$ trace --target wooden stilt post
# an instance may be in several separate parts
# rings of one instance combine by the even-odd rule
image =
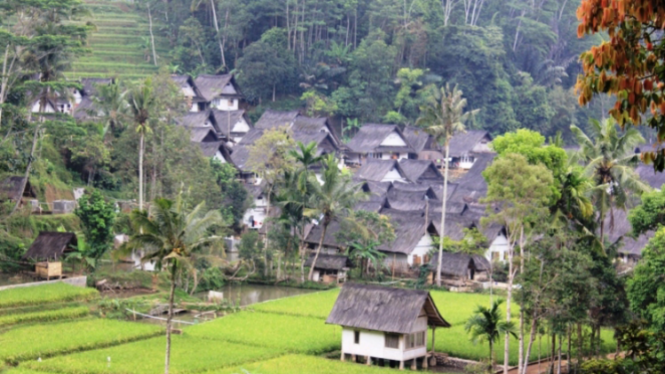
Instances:
[[[413,361],[412,362],[410,367],[413,371],[417,370],[417,359],[415,358],[411,360]]]
[[[423,369],[427,369],[428,367],[428,363],[429,355],[426,354],[423,359],[423,363],[422,367]]]
[[[351,355],[351,359],[355,364],[357,361],[357,356],[354,354]]]
[[[345,360],[345,356],[344,352],[341,352],[341,361],[344,362]]]
[[[404,361],[400,361],[399,368],[399,370],[404,370]]]
[[[367,366],[371,366],[372,362],[371,364],[371,358],[370,356],[366,356],[366,364]]]

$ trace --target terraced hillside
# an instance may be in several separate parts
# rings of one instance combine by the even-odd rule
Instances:
[[[89,21],[96,25],[96,30],[92,32],[89,38],[89,46],[93,53],[80,57],[73,65],[71,71],[67,73],[68,78],[76,79],[83,77],[116,77],[131,80],[141,79],[155,72],[159,68],[153,64],[150,46],[148,19],[134,9],[134,4],[121,0],[84,0],[92,14],[83,21]],[[158,36],[158,30],[160,26],[155,16],[153,26],[159,63],[164,64],[168,51],[166,39]]]

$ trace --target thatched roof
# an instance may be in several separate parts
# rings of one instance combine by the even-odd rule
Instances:
[[[24,254],[22,258],[36,260],[47,260],[60,259],[64,253],[75,251],[72,247],[77,246],[77,236],[73,233],[51,232],[40,232],[37,238],[33,242],[28,251]]]
[[[425,217],[424,212],[418,211],[399,211],[392,209],[385,209],[380,213],[390,217],[391,224],[395,232],[395,239],[393,243],[383,244],[377,248],[383,252],[394,253],[409,254],[413,251],[420,240],[427,234],[430,227],[430,220]]]
[[[323,254],[319,254],[316,262],[315,269],[330,270],[342,270],[345,268],[350,268],[352,264],[348,256],[336,255]],[[306,260],[305,265],[307,267],[311,267],[314,259],[314,253]]]
[[[368,159],[354,175],[355,178],[360,179],[377,182],[382,182],[384,178],[391,170],[396,169],[403,178],[407,179],[406,175],[400,164],[397,160],[390,160]]]
[[[476,271],[484,271],[488,270],[490,265],[487,259],[478,255],[471,255],[460,253],[444,252],[442,254],[441,275],[458,276],[466,276],[469,269],[473,269]],[[438,266],[438,252],[432,256],[432,257],[429,263],[431,269],[435,272]]]
[[[81,121],[91,119],[97,116],[98,111],[94,102],[91,97],[87,96],[83,96],[79,104],[75,108],[73,112],[73,117],[76,119]]]
[[[249,132],[246,133],[238,144],[240,145],[244,145],[245,146],[254,144],[255,142],[263,136],[264,130],[256,128],[252,128]]]
[[[214,99],[221,96],[240,97],[241,95],[234,78],[232,74],[225,74],[223,75],[201,75],[196,78],[194,82],[204,99],[208,102],[210,102]],[[228,84],[232,84],[237,94],[233,95],[224,94],[222,91]]]
[[[449,327],[452,326],[442,318],[428,291],[399,289],[372,285],[363,285],[346,283],[343,287],[328,318],[325,323],[340,325],[346,327],[405,334],[414,332],[414,325],[423,309],[427,312],[428,326]]]
[[[95,96],[98,94],[98,90],[96,86],[112,84],[115,80],[111,78],[81,78],[81,83],[83,96]]]
[[[190,132],[190,141],[195,142],[217,142],[219,139],[215,130],[211,127],[190,127],[186,129]]]
[[[361,202],[356,204],[354,208],[355,211],[361,210],[371,212],[378,213],[384,208],[385,202],[385,198],[384,198],[380,200],[368,201]]]
[[[359,129],[357,134],[347,143],[347,147],[353,152],[358,153],[371,153],[394,152],[401,152],[416,153],[415,151],[397,125],[371,124],[365,124]],[[396,133],[405,141],[406,146],[402,147],[392,146],[382,146],[381,144],[391,133]]]
[[[443,183],[443,176],[432,161],[428,160],[423,160],[401,159],[399,163],[407,178],[415,183],[425,182],[428,183]]]
[[[294,123],[296,119],[299,115],[299,111],[289,111],[285,112],[268,109],[263,114],[256,123],[255,128],[264,130],[279,127],[287,126],[290,128]]]
[[[635,256],[639,257],[651,238],[655,235],[655,231],[649,231],[639,236],[637,239],[628,236],[624,236],[620,247],[618,252],[626,255]]]
[[[478,226],[478,222],[470,217],[455,213],[446,213],[445,232],[445,236],[453,240],[461,240],[464,236],[464,229],[471,229]],[[440,235],[441,219],[440,213],[432,213],[431,216],[433,222],[433,226]]]
[[[0,184],[0,199],[7,199],[15,201],[20,198],[25,197],[36,198],[37,195],[35,190],[28,180],[25,189],[21,191],[22,184],[26,177],[18,176],[11,176],[4,179]]]
[[[232,149],[231,158],[234,165],[241,171],[248,172],[246,164],[249,158],[250,151],[248,147],[243,145],[237,145]]]
[[[206,127],[213,128],[216,133],[220,132],[215,118],[212,114],[211,110],[203,110],[205,111],[193,112],[188,112],[179,120],[179,124],[186,127],[193,128],[199,127],[200,128]]]
[[[217,153],[219,151],[228,163],[230,159],[230,151],[226,145],[224,141],[216,141],[214,142],[192,142],[201,148],[202,154],[206,157],[214,157]]]
[[[323,117],[313,118],[300,115],[295,118],[295,120],[292,129],[294,132],[319,132],[323,131],[330,134],[337,147],[341,145],[339,138],[330,124],[327,117]]]
[[[436,196],[431,192],[429,188],[422,190],[409,191],[398,188],[396,183],[394,187],[387,193],[387,203],[389,207],[396,210],[409,211],[425,211],[426,207],[431,208],[441,205],[440,201],[436,200]]]
[[[213,109],[211,111],[217,125],[217,129],[220,134],[224,136],[229,136],[229,128],[232,134],[234,133],[233,129],[235,124],[239,122],[244,119],[250,128],[251,130],[251,123],[246,115],[244,110],[228,111],[224,111]]]
[[[421,128],[413,126],[406,126],[403,131],[404,135],[417,154],[425,150],[433,150],[436,144],[433,142],[433,138],[428,134]]]
[[[473,151],[476,146],[480,145],[482,141],[488,142],[492,140],[492,139],[488,132],[483,130],[468,130],[468,131],[454,135],[450,140],[450,157],[456,158]]]
[[[652,188],[657,189],[661,189],[665,181],[665,172],[655,172],[653,165],[640,164],[636,169],[637,172],[642,180],[649,184]]]
[[[493,153],[482,153],[476,155],[476,160],[472,167],[459,179],[455,181],[458,185],[455,192],[451,197],[451,200],[458,201],[463,201],[468,203],[477,202],[482,198],[486,196],[487,190],[487,184],[482,174],[485,169],[490,165],[496,155]]]
[[[358,179],[354,177],[354,181],[360,184],[363,191],[369,195],[370,200],[380,199],[384,197],[387,193],[393,186],[392,182],[379,182],[367,180]]]
[[[313,132],[315,131],[293,131],[293,138],[296,142],[300,142],[306,145],[313,142],[317,145],[317,156],[324,154],[336,153],[339,149],[336,142],[330,133],[325,132],[321,131]]]
[[[201,92],[198,88],[194,80],[191,76],[187,75],[178,75],[172,74],[171,77],[172,81],[179,87],[182,89],[191,88],[195,96],[192,98],[193,102],[198,102],[205,101]]]

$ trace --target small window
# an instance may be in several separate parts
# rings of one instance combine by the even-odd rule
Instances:
[[[391,348],[398,349],[399,347],[399,335],[397,334],[386,333],[385,336],[385,347],[387,348]]]
[[[408,349],[412,348],[421,347],[425,345],[425,332],[419,332],[407,335],[406,348]]]
[[[354,331],[354,344],[360,344],[360,331],[356,331],[358,330]]]

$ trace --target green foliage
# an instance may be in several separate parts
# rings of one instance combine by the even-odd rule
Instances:
[[[222,341],[281,350],[293,353],[303,353],[318,354],[332,351],[338,348],[340,344],[341,330],[339,326],[325,324],[321,319],[299,316],[293,316],[265,313],[254,313],[242,312],[227,316],[223,318],[191,327],[187,329],[187,333],[195,337],[217,341]]]
[[[632,227],[632,234],[638,236],[649,231],[656,230],[661,226],[665,216],[665,190],[662,189],[644,193],[641,196],[641,204],[630,210],[628,218]]]
[[[665,295],[665,284],[662,280],[662,274],[665,274],[665,250],[665,229],[659,229],[642,252],[642,259],[636,266],[634,270],[633,277],[628,279],[627,290],[628,298],[630,301],[630,306],[634,313],[648,321],[650,327],[657,331],[665,329],[665,300],[662,295]]]
[[[45,358],[60,354],[100,348],[155,336],[164,332],[161,328],[154,325],[133,323],[109,320],[85,320],[75,322],[48,324],[43,324],[14,328],[2,334],[3,341],[9,341],[13,344],[1,344],[0,349],[0,361],[14,364],[29,360],[35,360],[40,357]]]
[[[219,290],[224,286],[225,282],[225,276],[220,268],[216,267],[211,267],[204,270],[199,276],[199,282],[197,286],[197,292],[202,292],[210,290]]]
[[[86,255],[92,257],[96,262],[111,248],[113,241],[113,227],[116,215],[115,210],[115,205],[111,202],[106,200],[98,190],[94,190],[90,195],[85,195],[79,199],[79,205],[75,211],[75,213],[81,221],[87,247]]]
[[[212,157],[210,161],[211,170],[224,198],[222,202],[221,211],[222,216],[225,222],[229,222],[236,227],[240,224],[244,213],[249,204],[249,194],[242,184],[236,177],[237,171],[233,165],[226,163],[222,163]]]
[[[509,334],[517,338],[515,325],[510,321],[505,321],[502,316],[499,308],[503,301],[499,299],[494,301],[490,308],[479,305],[475,313],[467,322],[465,328],[467,332],[471,334],[471,339],[474,343],[487,341],[489,345],[489,368],[491,371],[493,359],[494,345],[500,337]]]
[[[98,297],[98,293],[95,289],[78,287],[60,282],[56,283],[24,288],[16,288],[0,291],[0,308],[16,307],[37,305],[48,304],[56,302],[85,301],[94,299]]]
[[[89,309],[83,306],[81,307],[72,307],[53,310],[30,312],[25,312],[19,311],[15,314],[5,315],[0,316],[0,327],[3,327],[11,325],[35,322],[46,323],[61,320],[74,319],[86,316],[89,314]]]
[[[623,374],[625,373],[622,369],[623,360],[621,359],[614,360],[600,359],[593,359],[582,363],[581,368],[581,374]]]
[[[29,368],[54,372],[65,372],[99,374],[103,373],[114,374],[134,373],[141,374],[154,373],[164,369],[164,337],[159,337],[114,347],[69,355],[46,360],[40,363],[32,362],[26,364]],[[242,345],[223,341],[217,341],[195,337],[186,333],[172,337],[172,357],[170,369],[171,373],[178,374],[220,369],[224,367],[238,365],[242,363],[266,359],[279,355],[281,351],[253,346]],[[110,364],[106,361],[108,357],[112,358]],[[126,322],[115,322],[117,323],[130,324]]]
[[[255,261],[261,257],[263,250],[263,243],[257,231],[255,230],[250,230],[242,236],[238,246],[239,258],[249,261]]]

